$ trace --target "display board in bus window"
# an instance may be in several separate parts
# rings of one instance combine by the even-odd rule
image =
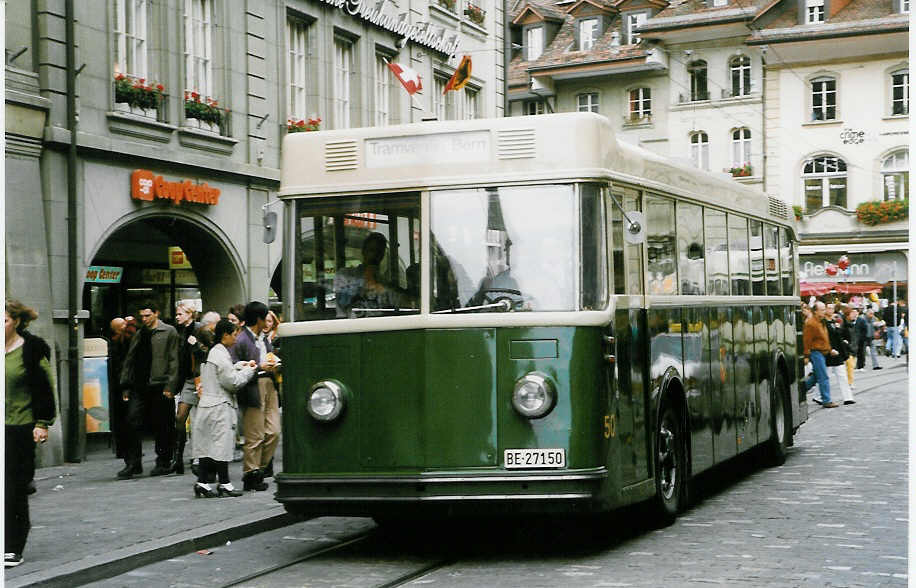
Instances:
[[[414,193],[403,195],[372,195],[332,200],[303,200],[298,203],[296,283],[297,320],[311,320],[335,318],[357,318],[415,313],[419,312],[420,214],[419,194]]]
[[[751,292],[754,295],[761,295],[765,294],[764,281],[763,254],[763,226],[761,222],[756,220],[749,220],[750,240],[749,244],[750,252]]]
[[[764,223],[764,266],[766,285],[766,294],[771,296],[776,295],[780,295],[781,291],[780,284],[778,245],[778,227]]]
[[[703,214],[701,206],[684,202],[676,202],[677,236],[679,259],[679,266],[678,270],[680,285],[680,293],[690,295],[702,295],[706,292],[705,269],[705,259],[703,227]]]
[[[576,215],[575,187],[571,185],[529,186],[434,191],[431,195],[431,228],[432,255],[431,306],[433,312],[574,311],[577,305],[577,276],[580,258],[578,221]]]
[[[675,255],[675,227],[674,204],[672,200],[652,194],[646,196],[647,231],[646,245],[647,249],[647,270],[648,290],[649,294],[677,294],[677,267]]]
[[[707,277],[707,293],[711,295],[729,295],[728,241],[726,219],[726,213],[710,209],[704,209],[704,222],[706,253]]]
[[[748,246],[748,224],[746,218],[730,213],[728,217],[729,241],[729,263],[731,282],[731,295],[750,295],[749,259]]]
[[[623,220],[623,215],[619,207],[615,203],[611,207],[612,231],[611,230],[612,245],[613,277],[613,293],[616,295],[621,295],[626,293],[626,279],[624,253]],[[618,203],[622,202],[622,194],[615,193],[613,196]]]
[[[782,279],[782,291],[783,295],[791,295],[795,294],[794,288],[795,282],[795,275],[794,261],[795,257],[794,244],[789,238],[787,229],[779,228],[780,244],[780,267]]]

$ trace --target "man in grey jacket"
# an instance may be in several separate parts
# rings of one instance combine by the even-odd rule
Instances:
[[[139,312],[143,327],[131,340],[120,377],[124,398],[128,402],[124,460],[127,466],[116,474],[121,479],[128,479],[142,472],[141,458],[142,454],[141,440],[144,427],[144,416],[148,411],[155,438],[156,464],[150,474],[155,476],[167,474],[174,449],[175,414],[174,395],[179,389],[178,358],[179,338],[175,329],[159,320],[159,307],[154,301],[143,302]]]

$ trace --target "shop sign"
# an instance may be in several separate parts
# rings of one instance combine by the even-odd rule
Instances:
[[[457,34],[453,33],[450,38],[446,39],[446,31],[444,27],[437,33],[432,25],[426,22],[410,24],[406,13],[396,14],[397,6],[388,0],[377,2],[373,0],[322,0],[328,4],[339,9],[407,39],[436,51],[455,57],[458,51],[460,40]]]
[[[169,262],[169,269],[189,269],[192,267],[182,249],[176,246],[172,246],[168,248]]]
[[[907,281],[907,260],[901,253],[889,252],[887,253],[870,253],[848,254],[850,264],[846,271],[836,275],[829,275],[826,270],[828,265],[835,265],[840,254],[800,255],[800,278],[807,282],[832,282],[846,280],[850,282],[867,282],[888,283],[894,281]]]
[[[171,285],[171,274],[173,270],[165,269],[152,269],[148,268],[141,270],[141,283],[145,285]],[[180,270],[174,270],[176,284],[185,285],[198,285],[196,276],[193,270],[182,269]]]
[[[123,268],[111,266],[88,266],[85,278],[86,283],[120,283],[123,275]]]
[[[217,204],[220,196],[220,190],[209,186],[206,182],[202,184],[194,184],[189,180],[174,182],[167,181],[161,176],[157,176],[148,170],[137,169],[131,174],[131,197],[136,200],[147,201],[152,201],[156,199],[165,199],[170,200],[177,205],[183,201],[202,204],[213,205]]]

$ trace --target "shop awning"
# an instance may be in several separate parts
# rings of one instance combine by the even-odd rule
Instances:
[[[862,294],[874,292],[880,292],[885,285],[874,282],[806,282],[802,281],[800,284],[800,291],[802,296],[820,296],[832,292],[848,294]]]

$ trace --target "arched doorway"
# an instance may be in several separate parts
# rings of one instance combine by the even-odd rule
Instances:
[[[83,308],[91,310],[84,333],[85,337],[96,337],[107,333],[108,324],[114,316],[136,315],[138,303],[152,298],[162,307],[161,317],[169,323],[173,320],[175,304],[180,300],[195,300],[202,311],[215,310],[223,315],[232,304],[245,302],[245,290],[240,259],[218,227],[211,227],[193,216],[174,212],[168,215],[154,213],[126,220],[103,237],[91,259],[90,268],[122,268],[118,283],[105,283],[87,275],[83,290]],[[189,263],[190,268],[170,269],[170,247],[180,247]]]

